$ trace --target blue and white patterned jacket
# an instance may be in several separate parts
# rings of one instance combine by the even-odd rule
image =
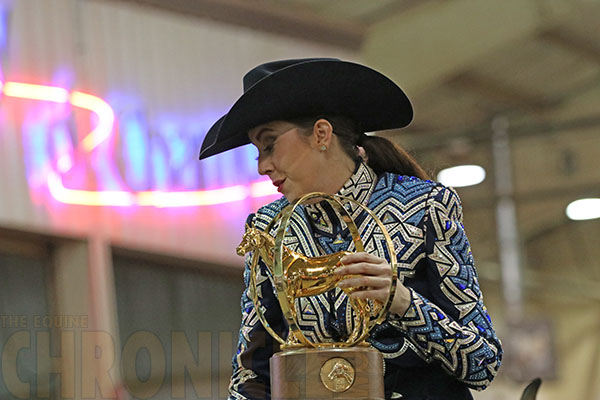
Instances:
[[[483,301],[469,243],[464,230],[460,200],[455,191],[435,182],[387,173],[377,177],[368,166],[361,164],[339,193],[367,205],[384,223],[393,240],[401,278],[412,293],[412,303],[404,315],[389,314],[387,320],[372,331],[368,342],[384,354],[386,398],[402,393],[403,399],[471,399],[469,388],[483,390],[490,384],[500,365],[502,350]],[[242,321],[237,352],[233,360],[233,373],[230,384],[230,399],[270,399],[269,359],[279,348],[278,343],[265,331],[248,296],[249,260],[248,256],[245,271],[246,289],[242,296]],[[291,250],[312,256],[353,248],[349,231],[327,204],[305,205],[292,217],[285,243]],[[314,341],[337,341],[352,329],[352,309],[346,307],[346,296],[340,289],[325,294],[297,300],[296,306],[299,312],[300,326],[307,337]],[[257,282],[261,305],[272,328],[283,336],[287,329],[279,307],[268,270],[261,261]],[[386,254],[382,236],[373,227],[374,223],[356,206],[350,211],[360,231],[366,251],[382,256]],[[249,218],[257,228],[264,230],[271,221],[288,203],[284,197],[261,208]]]

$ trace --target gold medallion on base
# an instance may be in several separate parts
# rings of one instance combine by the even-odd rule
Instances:
[[[320,375],[321,381],[325,387],[333,392],[343,392],[349,389],[354,382],[355,375],[355,371],[351,363],[344,358],[336,357],[325,362],[321,368]]]
[[[303,348],[285,350],[275,354],[270,360],[271,374],[271,396],[273,400],[310,399],[314,400],[327,399],[384,399],[383,368],[383,358],[380,352],[373,348],[365,346],[328,349],[307,349]]]

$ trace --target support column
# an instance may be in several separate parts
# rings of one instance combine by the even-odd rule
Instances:
[[[517,320],[522,316],[523,308],[521,277],[521,260],[519,234],[517,226],[516,208],[513,193],[513,186],[512,163],[509,135],[508,131],[509,125],[507,118],[495,118],[492,123],[492,140],[496,198],[496,210],[498,249],[501,268],[502,286],[506,317],[506,321]]]

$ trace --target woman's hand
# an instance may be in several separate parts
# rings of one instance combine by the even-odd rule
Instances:
[[[356,288],[356,290],[349,295],[353,298],[357,298],[377,300],[384,304],[389,296],[392,278],[392,272],[391,267],[385,259],[363,252],[346,255],[340,261],[343,265],[334,272],[339,275],[350,275],[338,283],[339,288]],[[396,292],[390,308],[390,312],[403,315],[411,304],[411,293],[403,284],[397,281]]]

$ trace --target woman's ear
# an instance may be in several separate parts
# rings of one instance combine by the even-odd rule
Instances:
[[[313,126],[313,136],[316,145],[319,149],[323,151],[330,147],[332,139],[333,133],[333,127],[329,121],[325,119],[321,118],[316,121]]]

